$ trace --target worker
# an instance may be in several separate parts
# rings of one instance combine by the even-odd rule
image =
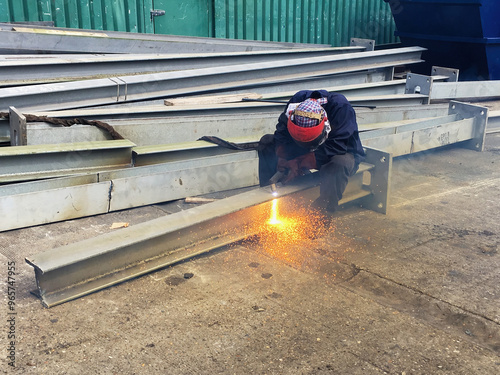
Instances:
[[[281,181],[285,185],[298,176],[308,172],[312,169],[319,170],[320,178],[320,196],[312,203],[313,207],[322,211],[335,212],[338,208],[338,204],[348,183],[348,178],[356,173],[359,165],[364,159],[365,154],[359,137],[355,111],[346,98],[340,94],[323,90],[303,90],[296,93],[289,101],[284,112],[280,115],[274,134],[267,134],[262,137],[258,145],[259,163],[259,178],[261,187],[271,184],[269,180],[279,171],[285,173]]]

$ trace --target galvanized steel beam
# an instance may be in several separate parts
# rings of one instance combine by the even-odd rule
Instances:
[[[259,233],[262,227],[253,224],[265,222],[268,218],[271,201],[274,197],[267,186],[234,196],[103,235],[77,243],[71,244],[36,255],[26,260],[34,269],[38,288],[36,292],[46,307],[51,307],[172,264],[221,247]],[[298,198],[294,194],[314,188],[319,183],[318,172],[304,177],[289,185],[280,187],[280,208],[284,214],[293,210]],[[376,168],[385,165],[380,174],[387,187],[390,174],[391,158],[389,154],[381,153],[374,150],[373,155],[378,159],[378,164],[370,167],[370,172],[377,175]],[[363,185],[354,198],[362,197],[366,200],[371,195],[371,186]],[[373,182],[378,184],[382,181],[373,177]],[[341,203],[349,201],[349,197],[345,197]]]
[[[258,161],[255,150],[210,158],[208,157],[155,165],[94,173],[83,175],[5,185],[0,187],[0,211],[10,213],[0,217],[0,231],[8,230],[66,220],[183,198],[193,196],[257,185],[258,177],[257,169]]]
[[[260,106],[256,103],[252,103],[252,107],[233,105],[227,108],[227,114],[223,112],[224,108],[218,107],[195,108],[191,110],[173,107],[167,107],[172,110],[164,113],[165,117],[114,119],[104,119],[111,125],[123,136],[139,146],[168,144],[195,141],[202,136],[218,134],[221,138],[233,138],[253,136],[257,138],[263,134],[272,133],[275,129],[277,119],[284,108],[282,104],[277,104]],[[355,108],[358,124],[361,130],[365,130],[365,124],[373,127],[391,125],[396,121],[405,121],[414,119],[438,117],[448,113],[448,104],[433,104],[426,106],[379,107],[375,109]],[[69,143],[83,140],[90,141],[100,141],[110,138],[106,133],[94,127],[83,125],[74,125],[70,127],[57,127],[44,123],[28,123],[27,130],[27,141],[29,145],[40,144]],[[87,118],[86,113],[97,114],[93,111],[65,111],[65,117],[72,118],[82,117]],[[58,113],[49,113],[52,118]],[[209,115],[216,112],[219,115]],[[142,114],[137,112],[137,117]]]
[[[273,63],[260,63],[199,69],[132,76],[124,76],[113,79],[101,79],[10,88],[0,89],[0,109],[14,106],[19,109],[37,110],[58,109],[136,101],[160,97],[176,96],[201,92],[220,91],[252,85],[258,86],[267,80],[276,80],[277,76],[284,81],[315,76],[325,76],[386,67],[402,64],[420,63],[420,55],[424,49],[419,47],[408,47],[390,50],[354,53],[328,57],[298,59],[291,61],[277,61]]]
[[[32,180],[67,175],[72,175],[84,172],[114,168],[122,168],[131,165],[133,143],[127,140],[116,140],[100,142],[84,142],[67,144],[25,146],[15,146],[0,148],[0,183]]]
[[[196,54],[171,54],[167,55],[139,54],[78,55],[0,55],[0,86],[11,86],[17,84],[27,84],[89,79],[95,78],[112,77],[119,75],[131,75],[179,70],[183,70],[242,64],[270,62],[278,60],[282,60],[313,57],[330,56],[338,54],[364,51],[364,47],[332,47],[328,48],[315,48],[246,52],[236,52]]]
[[[0,53],[11,54],[29,53],[33,54],[46,53],[102,53],[106,54],[115,53],[143,53],[147,54],[170,53],[196,53],[247,51],[297,48],[329,47],[327,45],[317,45],[301,43],[277,42],[268,42],[248,40],[236,40],[151,34],[145,34],[76,29],[38,27],[18,25],[0,24]]]
[[[117,210],[181,198],[190,195],[196,195],[235,188],[234,183],[243,183],[239,187],[250,186],[257,183],[256,171],[258,159],[255,152],[231,152],[222,148],[220,155],[214,157],[194,158],[162,164],[99,173],[98,182],[111,181],[113,188],[110,195],[109,210]],[[484,108],[460,103],[450,103],[449,115],[398,126],[362,132],[361,136],[363,144],[368,147],[376,147],[385,152],[391,152],[395,157],[438,147],[455,142],[468,141],[474,150],[481,150],[480,146],[476,147],[484,137],[484,124],[487,113]],[[5,197],[15,194],[19,200],[27,193],[37,193],[50,188],[56,196],[46,202],[58,202],[58,196],[67,196],[62,192],[66,189],[57,189],[57,185],[48,185],[48,181],[38,182],[39,189],[34,188],[36,183],[12,185],[0,188],[0,196],[3,188]],[[209,155],[211,151],[219,148],[204,142],[198,142],[198,156]],[[183,145],[175,145],[170,148],[159,148],[155,151],[175,152]],[[68,179],[63,179],[61,183],[70,191]],[[53,208],[63,212],[66,206],[60,207]],[[377,158],[371,157],[371,163],[376,164]],[[212,182],[208,181],[209,175],[213,178]],[[388,206],[382,203],[384,209]],[[166,190],[164,186],[171,186]],[[58,180],[52,180],[53,184]],[[67,201],[62,202],[69,205]]]
[[[438,119],[434,119],[413,124],[404,125],[391,129],[383,129],[364,132],[360,134],[363,145],[383,150],[390,153],[395,157],[406,155],[439,147],[455,143],[464,142],[465,146],[477,151],[482,151],[484,147],[484,140],[488,115],[488,109],[483,107],[456,102],[449,103],[449,111],[450,115]]]

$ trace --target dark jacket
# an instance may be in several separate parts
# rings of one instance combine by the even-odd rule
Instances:
[[[315,98],[326,97],[328,102],[322,106],[326,112],[331,126],[331,130],[325,142],[315,151],[314,150],[318,168],[327,163],[332,156],[350,153],[354,155],[357,165],[364,160],[365,154],[359,137],[355,111],[345,97],[341,94],[320,90],[315,91],[303,90],[298,92],[290,99],[289,103],[298,103],[310,98]],[[276,146],[284,145],[289,160],[309,152],[295,143],[288,131],[287,126],[288,118],[285,111],[280,115],[274,135]]]

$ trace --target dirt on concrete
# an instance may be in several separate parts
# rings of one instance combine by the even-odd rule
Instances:
[[[271,245],[256,238],[195,258],[49,309],[29,292],[36,288],[33,269],[24,262],[24,258],[59,246],[108,232],[113,222],[127,222],[132,225],[166,215],[167,205],[158,205],[0,233],[3,297],[1,310],[4,323],[8,320],[7,265],[15,261],[15,368],[9,366],[9,323],[0,332],[2,351],[0,368],[7,373],[38,374],[403,374],[493,375],[500,373],[500,257],[498,253],[500,242],[500,134],[487,135],[486,151],[480,153],[456,146],[394,160],[389,213],[383,215],[352,205],[344,208],[334,219],[325,235],[312,240],[306,238],[290,247],[286,258],[274,252]]]

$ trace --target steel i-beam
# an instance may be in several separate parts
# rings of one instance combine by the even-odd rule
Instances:
[[[253,224],[267,222],[271,201],[275,198],[268,187],[254,189],[247,192],[120,230],[44,252],[25,259],[34,268],[37,285],[37,293],[45,306],[50,307],[85,295],[192,257],[224,246],[258,233],[263,226]],[[280,186],[280,209],[287,211],[293,210],[298,201],[310,203],[310,198],[300,197],[300,193],[316,187],[319,182],[318,173],[314,173],[297,180],[294,184]],[[372,177],[371,182],[374,186],[375,207],[383,211],[387,197],[381,197],[383,186],[387,187],[390,174],[391,155],[373,150],[369,155],[379,159],[377,163],[362,169],[360,173],[372,170],[372,176],[377,174],[376,168],[381,168],[380,178]],[[371,185],[362,185],[363,194],[353,194],[355,200],[361,197],[365,200],[371,195]],[[350,198],[346,197],[340,203],[345,203]]]
[[[22,109],[36,110],[59,109],[133,101],[216,90],[220,91],[232,88],[239,88],[244,84],[262,85],[265,81],[281,76],[284,80],[297,79],[313,76],[328,75],[394,66],[398,64],[419,63],[423,47],[407,47],[389,50],[353,53],[328,57],[310,58],[262,63],[245,64],[234,66],[227,66],[131,76],[62,83],[57,83],[0,89],[0,109],[12,106]]]

